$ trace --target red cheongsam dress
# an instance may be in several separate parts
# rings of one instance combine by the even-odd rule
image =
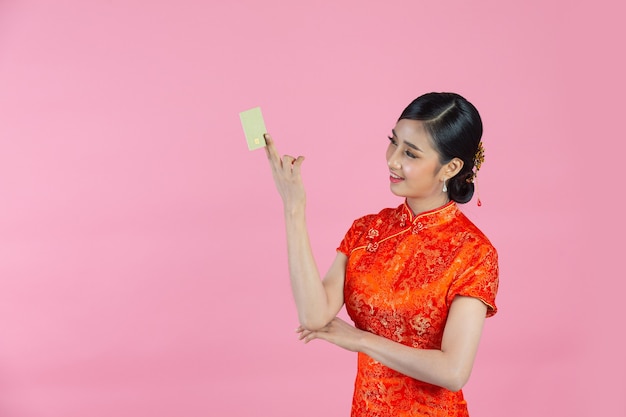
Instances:
[[[498,267],[496,250],[478,228],[451,202],[440,208],[415,216],[406,203],[394,209],[384,209],[380,213],[363,217],[355,221],[337,250],[348,256],[344,293],[347,312],[358,328],[418,349],[440,349],[444,328],[451,303],[457,295],[478,298],[488,306],[487,317],[496,313],[495,298],[498,286]],[[360,352],[351,415],[355,417],[400,417],[404,416],[457,417],[468,417],[467,406],[461,391],[455,392],[417,380],[387,367]]]

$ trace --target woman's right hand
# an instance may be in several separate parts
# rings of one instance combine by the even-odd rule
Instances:
[[[306,197],[305,191],[301,176],[301,167],[305,158],[301,155],[296,158],[287,154],[281,157],[276,148],[273,140],[269,134],[265,134],[266,146],[266,154],[269,161],[275,183],[278,191],[283,201],[285,209],[291,209],[304,208]]]

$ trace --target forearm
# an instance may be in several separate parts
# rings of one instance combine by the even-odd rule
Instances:
[[[312,251],[305,219],[304,206],[295,208],[285,208],[285,223],[286,227],[289,271],[292,291],[298,313],[300,324],[307,328],[313,329],[323,327],[335,316],[329,312],[328,298],[317,267]]]
[[[343,302],[342,271],[343,264],[336,262],[330,280],[328,274],[322,283],[312,252],[305,220],[305,209],[306,197],[301,178],[301,166],[304,160],[302,156],[296,158],[286,155],[281,158],[275,147],[274,143],[269,135],[265,135],[266,145],[266,151],[276,186],[283,202],[287,237],[289,271],[292,289],[301,326],[311,329],[320,328],[327,324],[338,312]],[[332,291],[332,297],[328,295],[327,291]]]
[[[382,364],[403,374],[418,380],[442,387],[452,391],[459,391],[470,377],[471,365],[465,367],[462,362],[449,353],[436,349],[420,349],[407,346],[368,332],[363,332],[359,350]]]
[[[469,379],[478,347],[488,307],[481,300],[471,297],[457,296],[452,303],[448,315],[441,343],[441,349],[421,349],[410,347],[370,333],[362,332],[359,338],[358,350],[392,369],[419,380],[443,387],[453,391],[460,390]]]

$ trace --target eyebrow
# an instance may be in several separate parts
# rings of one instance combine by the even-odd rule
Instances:
[[[423,153],[423,152],[420,148],[413,144],[404,140],[403,139],[403,143],[407,145],[407,146],[416,150]],[[392,129],[392,132],[393,136],[397,138],[398,137],[394,129]]]

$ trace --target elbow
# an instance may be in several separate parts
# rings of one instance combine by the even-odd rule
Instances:
[[[461,390],[465,384],[465,383],[458,381],[449,381],[444,388],[452,392],[457,392]]]
[[[328,324],[330,320],[327,320],[321,317],[300,317],[299,320],[301,327],[309,331],[317,331],[322,329]]]
[[[311,331],[311,332],[318,331],[325,327],[326,324],[321,324],[321,322],[311,321],[301,321],[301,327],[306,330]]]
[[[469,373],[465,372],[453,372],[448,379],[443,387],[452,392],[457,392],[461,390],[469,380]]]

